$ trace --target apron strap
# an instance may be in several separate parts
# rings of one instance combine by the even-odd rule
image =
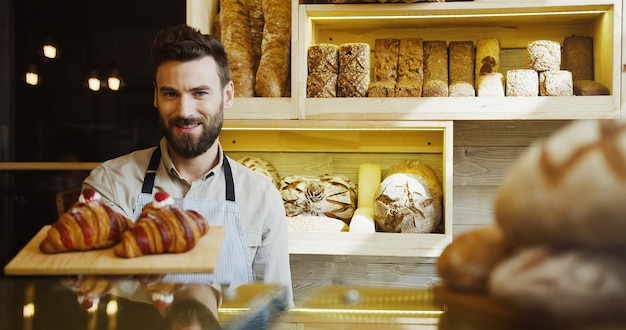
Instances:
[[[152,194],[152,192],[156,175],[156,172],[158,168],[161,157],[161,152],[160,145],[157,146],[153,153],[152,153],[150,161],[147,169],[142,188],[142,193]]]
[[[151,194],[154,186],[154,182],[161,157],[161,150],[159,145],[153,152],[148,166],[142,187],[142,193]],[[224,153],[223,158],[224,159],[223,163],[226,185],[226,200],[231,201],[235,201],[235,197],[234,184],[231,167],[228,160]]]

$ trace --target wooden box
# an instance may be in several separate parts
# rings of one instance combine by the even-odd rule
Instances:
[[[438,122],[422,121],[404,122],[382,121],[314,121],[310,120],[266,121],[246,121],[226,120],[220,140],[226,153],[235,159],[251,156],[264,158],[275,166],[281,178],[291,175],[315,175],[328,174],[345,176],[358,185],[358,170],[361,163],[378,163],[382,165],[383,177],[390,166],[405,159],[415,159],[430,165],[437,173],[444,190],[444,233],[414,234],[395,233],[313,232],[289,232],[290,254],[358,255],[424,257],[437,257],[452,239],[452,122],[446,121]]]

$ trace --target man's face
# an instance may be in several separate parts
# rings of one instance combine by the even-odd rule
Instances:
[[[221,131],[224,115],[224,109],[231,107],[234,93],[232,83],[230,83],[222,90],[218,74],[218,68],[213,58],[208,57],[188,62],[165,62],[157,68],[154,105],[159,111],[159,122],[162,131],[173,151],[184,158],[193,158],[202,154],[215,143]]]

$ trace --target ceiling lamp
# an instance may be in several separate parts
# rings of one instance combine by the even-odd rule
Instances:
[[[89,89],[93,91],[99,91],[101,87],[101,82],[97,75],[97,72],[93,70],[87,81]]]
[[[39,84],[39,75],[34,65],[29,65],[26,72],[25,76],[25,80],[28,85],[35,86]]]
[[[118,91],[120,89],[122,82],[120,77],[119,72],[117,69],[113,69],[107,80],[107,84],[109,89],[114,91]]]
[[[43,54],[45,58],[51,59],[55,59],[57,56],[57,48],[52,42],[48,41],[43,45]]]

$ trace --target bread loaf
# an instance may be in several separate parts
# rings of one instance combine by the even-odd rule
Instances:
[[[405,38],[399,40],[398,63],[398,82],[403,80],[419,82],[420,85],[423,84],[424,75],[423,70],[423,60],[424,56],[423,49],[423,39],[419,38]]]
[[[609,89],[601,84],[592,80],[574,80],[573,83],[573,91],[574,95],[579,96],[584,96],[605,95],[610,95]]]
[[[339,67],[339,59],[338,46],[333,44],[316,44],[308,47],[307,52],[307,61],[308,73],[321,72],[338,73]]]
[[[501,97],[505,96],[504,85],[504,80],[503,75],[499,72],[494,72],[485,74],[478,77],[477,80],[476,93],[478,97]]]
[[[563,59],[562,68],[563,69],[571,72],[573,81],[582,80],[594,80],[594,73],[593,40],[591,37],[583,36],[569,36],[564,39],[562,54]]]
[[[442,279],[445,286],[453,290],[471,293],[487,293],[487,285],[489,276],[496,265],[507,256],[510,254],[512,249],[506,241],[502,232],[498,226],[490,226],[472,230],[459,234],[443,251],[437,261],[437,270]]]
[[[424,82],[422,92],[422,96],[429,97],[448,97],[448,53],[446,41],[435,40],[423,42],[424,62]]]
[[[247,2],[235,0],[222,0],[220,9],[221,39],[229,60],[229,66],[231,79],[235,86],[235,97],[251,97],[255,96],[255,73],[253,70],[253,50]]]
[[[291,175],[282,179],[280,189],[284,204],[287,217],[302,215],[325,216],[342,220],[347,224],[349,224],[357,204],[356,186],[347,178],[340,176],[327,175],[311,176]]]
[[[402,77],[396,84],[395,89],[395,97],[422,97],[423,81],[418,79],[411,79],[406,77]]]
[[[288,0],[262,0],[264,23],[262,47],[262,53],[258,69],[256,73],[256,78],[255,91],[258,96],[267,97],[281,97],[285,95],[289,81],[290,74],[291,40],[291,2]]]
[[[561,46],[559,42],[548,40],[537,40],[528,43],[527,50],[527,68],[532,69],[538,72],[549,71],[556,71],[561,69]]]
[[[265,22],[263,13],[262,0],[247,0],[248,11],[249,13],[250,29],[252,49],[252,69],[255,74],[258,69],[259,64],[262,54],[262,49],[263,33]]]
[[[278,188],[280,184],[281,179],[279,174],[275,167],[268,161],[262,158],[252,156],[248,156],[242,158],[238,160],[239,163],[266,178],[274,184]]]
[[[499,39],[493,38],[483,38],[476,41],[476,54],[475,61],[476,59],[475,69],[476,89],[478,89],[479,79],[484,75],[492,73],[496,73],[500,71],[500,44]]]
[[[368,79],[369,81],[370,63],[370,45],[366,43],[344,43],[339,46],[339,73],[367,73]]]
[[[558,320],[559,325],[564,323],[563,319],[573,323],[582,322],[592,322],[597,325],[607,321],[626,320],[624,306],[626,302],[626,264],[622,253],[572,248],[566,249],[544,246],[535,246],[518,250],[515,254],[506,258],[495,267],[489,279],[488,288],[491,296],[505,304],[512,305],[517,309],[529,312],[545,320]]]
[[[312,98],[332,98],[337,96],[337,83],[338,75],[337,73],[329,72],[317,71],[319,72],[311,72],[307,77],[307,84],[306,89],[307,97]]]
[[[574,121],[544,141],[533,144],[510,168],[497,191],[494,210],[497,220],[508,240],[518,245],[540,244],[547,242],[557,245],[569,245],[595,247],[626,247],[626,222],[624,218],[626,209],[626,158],[626,124],[619,121],[599,120]]]
[[[474,84],[475,84],[475,57],[476,53],[473,41],[450,41],[449,46],[449,92],[448,96],[453,97],[472,97],[476,95]]]
[[[520,69],[518,70],[511,70],[507,71],[506,84],[506,96],[539,96],[539,77],[538,73],[534,70],[528,69]]]
[[[367,93],[368,97],[395,97],[396,85],[396,80],[384,80],[380,81],[371,82],[368,88],[368,92]]]
[[[373,208],[378,231],[410,233],[430,233],[438,227],[442,219],[443,190],[436,173],[430,166],[415,160],[408,160],[393,165],[387,172],[386,176],[381,183],[375,194]]]
[[[573,85],[572,76],[570,72],[565,70],[559,70],[557,71],[545,71],[539,73],[539,92],[541,96],[573,96]]]
[[[370,83],[370,76],[369,72],[340,72],[337,77],[337,97],[367,97]]]
[[[398,75],[398,60],[400,39],[387,38],[385,39],[375,39],[374,52],[374,81],[397,81]]]

